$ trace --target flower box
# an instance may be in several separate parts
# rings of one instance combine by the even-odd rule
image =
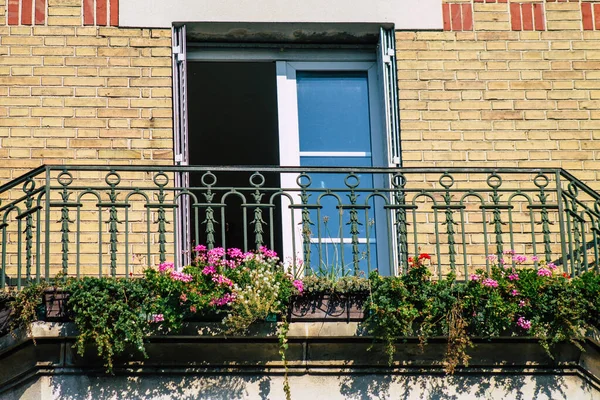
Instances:
[[[294,322],[327,321],[332,322],[338,322],[343,321],[347,322],[354,321],[362,321],[365,317],[365,310],[363,306],[368,294],[364,293],[340,294],[334,293],[330,294],[324,293],[314,293],[294,298],[290,307],[289,321]]]

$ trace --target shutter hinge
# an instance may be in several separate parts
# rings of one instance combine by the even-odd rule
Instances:
[[[175,162],[179,162],[179,163],[183,162],[183,155],[181,154],[176,154],[175,157]]]
[[[178,46],[173,46],[173,53],[175,57],[177,62],[183,62],[186,60],[185,53],[181,47],[182,46],[176,45]]]
[[[387,48],[386,50],[386,54],[384,54],[382,58],[384,63],[389,64],[391,63],[391,60],[394,55],[394,49],[390,48]]]

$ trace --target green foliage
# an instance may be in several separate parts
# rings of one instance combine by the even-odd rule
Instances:
[[[79,332],[76,345],[79,354],[83,354],[87,346],[92,346],[103,359],[108,372],[112,370],[114,357],[127,352],[144,352],[144,342],[149,334],[180,330],[184,321],[217,317],[226,333],[245,333],[253,323],[279,316],[278,335],[282,360],[286,369],[285,390],[289,398],[286,357],[288,324],[286,317],[292,298],[301,295],[310,296],[320,294],[360,295],[366,297],[364,327],[367,333],[383,342],[390,365],[393,361],[397,340],[408,337],[418,337],[423,347],[432,336],[448,337],[447,349],[443,362],[448,373],[453,373],[458,366],[468,364],[472,337],[526,336],[537,337],[550,356],[555,343],[569,341],[579,346],[590,329],[600,327],[600,275],[589,272],[572,279],[551,263],[534,259],[526,266],[527,257],[505,253],[506,262],[492,258],[490,274],[480,269],[465,281],[457,281],[453,274],[442,280],[433,280],[430,271],[430,256],[424,253],[410,260],[408,274],[395,277],[383,277],[374,272],[368,278],[348,276],[332,279],[312,274],[301,281],[295,279],[270,250],[263,248],[254,253],[244,253],[237,249],[230,249],[227,253],[222,249],[207,250],[199,245],[193,263],[178,272],[170,262],[146,270],[144,279],[90,278],[62,281],[70,296],[68,305]],[[14,317],[13,328],[24,327],[31,333],[31,322],[36,320],[47,284],[31,284],[15,295],[12,305]]]
[[[50,286],[44,280],[39,283],[32,282],[21,290],[10,294],[6,292],[6,298],[13,298],[9,305],[12,310],[11,315],[10,329],[13,334],[18,328],[24,328],[29,336],[32,334],[32,323],[38,319],[38,315],[42,305],[44,291]]]
[[[367,303],[368,316],[364,322],[368,332],[378,339],[383,341],[391,364],[393,360],[396,340],[403,337],[418,336],[424,344],[429,336],[448,336],[448,346],[444,361],[447,373],[452,373],[459,364],[468,365],[468,350],[472,345],[470,337],[528,336],[537,337],[551,358],[553,345],[567,340],[581,348],[580,342],[584,340],[586,332],[595,327],[600,327],[600,275],[589,272],[571,280],[568,274],[560,273],[554,264],[532,258],[534,265],[526,266],[527,257],[515,255],[511,252],[505,252],[506,261],[492,258],[491,274],[480,269],[465,282],[456,282],[453,275],[444,280],[436,281],[431,279],[427,265],[429,257],[426,253],[410,261],[410,268],[406,275],[398,277],[381,277],[375,273],[370,276],[372,294]]]
[[[152,293],[147,281],[136,279],[129,280],[120,278],[85,278],[81,280],[71,280],[67,281],[65,288],[70,294],[68,305],[79,333],[75,347],[80,355],[84,354],[86,345],[91,344],[96,348],[98,354],[104,361],[107,371],[112,371],[114,357],[123,353],[127,350],[138,351],[145,355],[144,340],[149,331],[148,314],[154,307]]]
[[[360,276],[346,276],[335,279],[331,279],[313,274],[303,278],[304,292],[306,294],[364,294],[370,292],[370,283],[368,279]]]

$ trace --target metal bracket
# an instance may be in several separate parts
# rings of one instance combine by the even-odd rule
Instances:
[[[181,154],[176,154],[175,157],[175,162],[183,162],[183,155]]]
[[[178,46],[173,46],[173,53],[177,62],[182,62],[186,61],[186,58],[184,50],[183,52],[181,46],[177,45]]]

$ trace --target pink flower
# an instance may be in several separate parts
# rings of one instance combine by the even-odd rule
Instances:
[[[525,307],[526,303],[524,300],[520,300],[519,303],[519,307]]]
[[[212,249],[207,252],[208,260],[209,263],[213,264],[218,262],[225,255],[225,251],[222,247],[218,247]]]
[[[164,262],[160,264],[159,263],[158,271],[162,273],[166,272],[166,271],[174,268],[174,264],[171,262]]]
[[[515,255],[513,258],[513,259],[517,264],[521,264],[527,261],[527,257],[523,255]]]
[[[232,303],[235,299],[236,298],[235,294],[226,293],[222,298],[213,298],[209,304],[215,306],[221,306],[226,305]]]
[[[532,256],[531,259],[532,262],[536,262],[539,261],[539,257],[537,256]]]
[[[164,320],[164,315],[162,314],[153,314],[152,317],[151,321],[152,323],[156,323],[163,322]]]
[[[216,272],[216,269],[214,265],[207,265],[202,271],[202,272],[204,275],[208,275],[212,274]]]
[[[470,280],[473,281],[478,281],[480,280],[480,276],[476,274],[471,274],[469,277]]]
[[[184,302],[187,301],[187,296],[185,293],[181,294],[180,299],[180,300]]]
[[[503,258],[498,260],[498,264],[501,265],[505,264],[505,260]]]
[[[224,276],[219,274],[215,274],[212,278],[212,281],[215,282],[220,285],[225,285],[232,286],[233,284],[233,282],[229,279]]]
[[[227,251],[228,256],[232,258],[242,258],[244,253],[238,248],[229,248]]]
[[[547,264],[547,267],[551,270],[556,270],[558,267],[553,263],[551,262]]]
[[[544,276],[548,277],[552,276],[552,271],[548,270],[550,269],[540,268],[537,273],[539,277],[540,276]]]
[[[170,276],[172,280],[186,282],[190,282],[193,280],[193,276],[189,274],[184,273],[177,271],[173,271]]]
[[[489,287],[498,287],[498,282],[490,278],[487,278],[482,281],[482,283],[483,285]]]
[[[524,319],[523,317],[519,317],[519,318],[517,321],[517,325],[523,329],[528,330],[531,328],[531,321],[529,320]]]
[[[277,253],[274,251],[269,249],[265,246],[260,246],[259,248],[259,252],[263,254],[267,257],[270,258],[275,258],[277,257]]]
[[[508,276],[508,279],[512,281],[515,280],[519,280],[519,275],[516,273],[512,273],[512,274]]]
[[[207,249],[205,245],[197,245],[194,249],[195,252],[205,252]]]
[[[196,306],[192,305],[190,307],[190,312],[195,313],[196,313],[197,309]]]
[[[507,255],[512,256],[515,254],[515,251],[512,249],[508,250],[503,251],[503,254]]]
[[[512,297],[513,296],[518,296],[520,293],[516,290],[513,289],[510,293]]]
[[[487,258],[490,262],[496,262],[498,258],[497,255],[491,254],[493,255],[488,255]]]
[[[231,269],[234,269],[238,267],[239,265],[236,261],[232,260],[223,260],[222,263],[222,265]]]
[[[304,289],[303,282],[300,280],[294,280],[292,283],[294,287],[298,290],[299,293],[302,293]]]

